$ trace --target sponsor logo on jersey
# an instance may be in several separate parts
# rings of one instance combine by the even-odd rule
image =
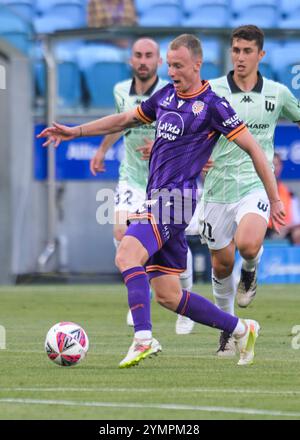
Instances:
[[[268,124],[259,124],[254,123],[250,124],[246,124],[249,129],[265,130],[270,128],[270,125]]]
[[[235,115],[230,118],[226,119],[228,120],[223,121],[222,125],[225,127],[229,126],[233,126],[233,127],[239,124],[240,122],[241,124],[241,121],[236,113]]]
[[[249,95],[245,95],[241,101],[242,104],[242,102],[247,103],[252,103],[254,102],[250,96]]]
[[[173,94],[166,98],[165,99],[162,104],[162,106],[165,106],[166,107],[170,105],[175,95],[174,92]]]
[[[178,109],[182,107],[185,103],[185,101],[183,100],[179,100],[178,103],[177,109],[178,107]]]
[[[195,101],[192,106],[192,110],[195,116],[198,116],[202,111],[204,107],[204,103],[201,101]]]
[[[171,141],[175,141],[178,137],[183,135],[184,129],[184,122],[182,118],[178,113],[174,112],[168,112],[162,116],[158,123],[157,128],[157,132],[156,137],[165,139]]]
[[[265,103],[265,108],[267,112],[273,112],[275,108],[275,103],[273,103],[269,101],[266,100]]]
[[[261,200],[258,203],[257,207],[259,208],[257,209],[264,211],[262,212],[266,212],[268,209],[268,203],[265,202]]]

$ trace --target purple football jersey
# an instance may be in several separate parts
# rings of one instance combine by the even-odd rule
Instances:
[[[218,139],[223,134],[230,141],[235,139],[246,128],[226,99],[218,96],[212,91],[208,81],[202,81],[202,87],[196,92],[192,94],[180,94],[176,92],[172,84],[168,84],[142,103],[137,109],[137,117],[146,124],[156,121],[156,139],[152,149],[147,190],[148,198],[156,190],[166,189],[170,190],[175,189],[196,188],[196,179],[211,155],[212,150]]]

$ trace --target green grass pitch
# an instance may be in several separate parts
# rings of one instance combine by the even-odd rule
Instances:
[[[176,336],[175,331],[176,315],[164,309],[152,301],[153,334],[162,343],[163,351],[159,356],[144,361],[136,367],[124,370],[118,369],[118,364],[126,353],[132,339],[132,329],[126,326],[127,301],[124,286],[120,285],[67,285],[0,287],[0,325],[6,329],[6,349],[0,349],[0,419],[87,419],[110,420],[185,420],[220,419],[300,419],[300,379],[299,375],[300,351],[292,348],[293,337],[295,349],[300,343],[292,333],[292,328],[300,323],[300,285],[259,286],[256,301],[246,310],[237,310],[238,316],[256,318],[263,328],[257,342],[255,365],[240,368],[236,365],[238,358],[222,360],[215,356],[219,331],[196,324],[192,335]],[[78,367],[58,367],[48,359],[44,351],[44,339],[49,328],[58,321],[73,321],[81,324],[88,334],[90,341],[90,349],[87,357]],[[194,290],[211,299],[210,286],[196,285]]]

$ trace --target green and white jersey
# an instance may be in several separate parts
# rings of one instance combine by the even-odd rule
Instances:
[[[120,166],[119,173],[119,180],[125,182],[131,186],[136,187],[145,191],[147,186],[149,167],[149,162],[141,160],[141,153],[136,151],[136,148],[142,146],[144,143],[144,139],[155,140],[155,123],[150,125],[146,124],[140,127],[129,129],[124,133],[125,156]],[[116,104],[116,108],[117,112],[122,112],[130,110],[141,104],[141,102],[147,99],[158,90],[167,84],[167,81],[157,78],[156,82],[153,85],[144,95],[137,95],[135,88],[135,81],[130,79],[117,83],[114,88],[114,96]]]
[[[244,92],[238,88],[233,79],[233,71],[226,76],[209,81],[214,92],[220,96],[226,98],[242,120],[246,123],[250,131],[264,151],[270,164],[272,165],[274,150],[274,131],[279,118],[285,118],[294,122],[300,122],[300,104],[286,86],[265,78],[258,74],[258,81],[252,92]],[[254,189],[264,187],[255,170],[251,157],[233,142],[230,142],[222,135],[213,150],[212,157],[215,165],[209,170],[204,183],[204,201],[219,203],[233,203],[238,201]]]

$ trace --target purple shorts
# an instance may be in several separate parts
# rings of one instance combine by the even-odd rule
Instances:
[[[166,274],[173,275],[178,275],[186,270],[187,254],[187,244],[185,236],[185,230],[195,209],[196,204],[196,200],[188,200],[189,209],[189,213],[185,216],[182,208],[176,209],[183,201],[172,204],[168,202],[170,206],[166,213],[162,213],[163,209],[163,204],[158,202],[155,210],[152,200],[145,202],[144,209],[136,213],[129,216],[130,223],[125,235],[134,237],[140,241],[147,251],[149,255],[149,259],[146,264],[146,269],[150,279],[156,277]]]

